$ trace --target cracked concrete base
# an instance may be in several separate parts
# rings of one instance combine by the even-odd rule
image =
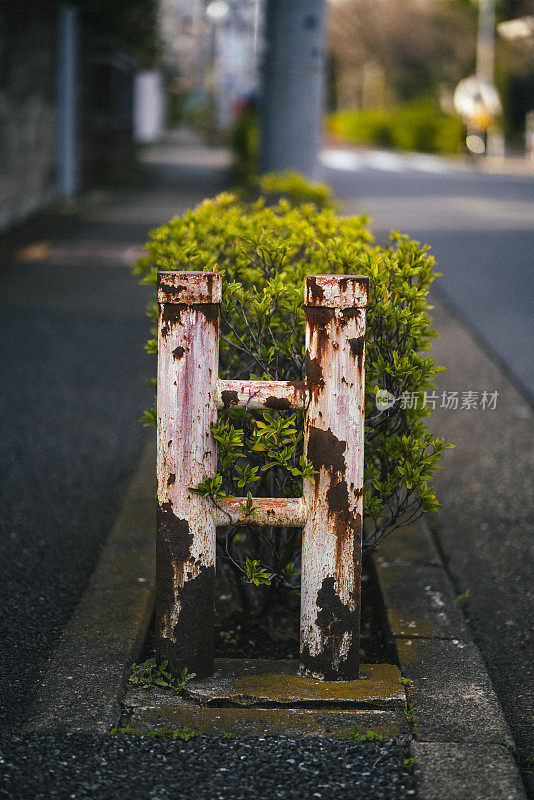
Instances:
[[[298,675],[298,662],[261,659],[215,659],[215,675],[202,680],[193,680],[186,684],[183,696],[201,705],[260,707],[352,707],[382,709],[403,709],[405,702],[405,693],[399,681],[400,672],[396,666],[387,664],[360,665],[361,679],[353,681],[324,681]]]
[[[361,680],[345,682],[328,682],[298,675],[297,662],[260,659],[216,659],[214,676],[200,680],[192,680],[186,686],[183,697],[176,697],[165,691],[129,691],[123,701],[132,727],[145,730],[161,727],[173,728],[186,727],[201,732],[224,732],[254,735],[261,734],[303,736],[347,736],[355,726],[362,730],[371,730],[387,738],[398,738],[407,744],[409,731],[404,714],[405,694],[399,679],[401,674],[396,666],[385,664],[361,665]]]
[[[371,730],[386,738],[396,738],[405,744],[409,742],[409,730],[402,711],[316,708],[303,709],[287,706],[283,708],[211,707],[205,707],[163,691],[128,692],[124,702],[131,726],[142,731],[148,731],[163,727],[168,729],[185,728],[202,733],[224,733],[244,735],[270,735],[335,737],[346,738],[355,727],[363,731]]]

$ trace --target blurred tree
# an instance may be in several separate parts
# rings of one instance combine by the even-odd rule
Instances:
[[[160,48],[158,11],[160,0],[72,0],[79,10],[80,24],[80,67],[79,98],[83,185],[134,185],[139,177],[133,135],[133,88],[136,72],[158,66]]]
[[[477,3],[468,0],[345,0],[330,2],[328,20],[329,46],[336,63],[338,104],[340,108],[357,107],[384,107],[392,103],[407,102],[430,96],[450,96],[458,81],[474,71],[477,15]]]

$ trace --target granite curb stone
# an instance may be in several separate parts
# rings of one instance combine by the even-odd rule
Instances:
[[[456,603],[450,582],[440,567],[405,563],[383,563],[376,563],[376,570],[391,632],[396,637],[408,637],[448,639],[469,637],[461,612]]]
[[[423,800],[526,800],[525,790],[514,755],[515,744],[482,658],[465,624],[443,564],[426,524],[423,520],[408,530],[407,547],[403,549],[402,531],[390,542],[384,543],[374,561],[391,636],[403,676],[407,679],[407,701],[413,737],[409,752],[417,760],[416,775],[417,797]]]
[[[502,713],[479,651],[473,643],[456,640],[416,639],[398,639],[397,650],[404,675],[414,683],[407,686],[408,703],[416,725],[415,737],[418,741],[471,742],[500,744],[514,750],[514,744],[510,731]]]

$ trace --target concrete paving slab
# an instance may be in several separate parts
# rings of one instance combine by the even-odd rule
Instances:
[[[474,644],[468,642],[440,640],[398,639],[397,644],[400,663],[404,675],[413,681],[413,686],[407,686],[408,703],[416,726],[415,736],[418,741],[442,741],[501,744],[513,750],[513,740],[478,650]]]
[[[215,659],[215,674],[207,679],[189,681],[184,690],[184,697],[202,705],[261,707],[277,706],[298,707],[353,707],[383,709],[403,709],[405,701],[405,692],[399,681],[400,672],[396,666],[387,664],[362,665],[360,669],[361,679],[354,681],[323,681],[298,674],[299,664],[295,661],[281,661],[262,659]]]
[[[410,747],[411,754],[418,760],[415,771],[418,798],[424,800],[526,800],[525,792],[514,758],[506,748],[498,745],[466,744],[443,742],[415,742]]]
[[[469,638],[463,617],[456,603],[452,588],[443,570],[438,567],[398,563],[381,563],[377,560],[376,569],[392,635],[398,637],[440,638],[449,639],[457,638],[462,639]]]
[[[171,729],[183,727],[202,733],[226,733],[240,735],[268,735],[337,737],[346,738],[355,727],[362,731],[373,731],[386,739],[395,738],[406,744],[410,737],[404,714],[400,711],[370,710],[353,710],[274,708],[237,708],[201,707],[168,692],[151,690],[144,692],[128,692],[123,705],[130,711],[129,724],[136,729],[147,731],[164,727]]]

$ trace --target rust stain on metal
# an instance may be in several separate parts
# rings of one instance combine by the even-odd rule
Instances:
[[[330,308],[307,306],[305,309],[305,318],[309,325],[313,327],[325,327],[329,322],[335,318],[335,309]]]
[[[303,409],[306,403],[306,388],[304,381],[262,381],[246,380],[219,380],[217,384],[216,403],[218,408],[225,408],[229,407],[244,408],[251,410],[267,408],[278,410]]]
[[[340,480],[330,487],[326,494],[326,498],[328,509],[328,516],[333,519],[335,537],[336,535],[335,561],[337,568],[341,568],[352,543],[352,551],[351,556],[356,567],[360,563],[361,531],[361,517],[351,509],[348,487],[345,480]],[[360,496],[362,492],[353,492],[356,499]]]
[[[318,471],[323,467],[333,473],[344,473],[345,469],[345,464],[344,453],[346,449],[346,442],[339,439],[333,434],[330,428],[323,430],[316,427],[310,427],[308,443],[307,457],[311,462],[314,468]]]
[[[326,494],[326,498],[329,514],[341,514],[347,511],[349,507],[349,498],[347,485],[345,480],[341,480],[329,488]]]
[[[184,347],[180,346],[177,346],[172,352],[173,357],[175,360],[179,360],[182,358],[186,351]]]
[[[323,580],[320,590],[317,596],[317,606],[320,610],[318,612],[316,621],[319,628],[326,637],[340,637],[345,633],[352,634],[358,619],[355,619],[355,611],[350,609],[348,605],[343,604],[335,590],[335,577],[328,577]]]
[[[319,306],[340,309],[358,307],[366,307],[368,300],[368,277],[354,275],[321,274],[306,277],[305,284],[305,306]]]
[[[175,295],[179,295],[183,292],[186,291],[187,287],[183,285],[177,284],[173,284],[167,283],[164,279],[160,279],[159,283],[159,287],[162,292],[171,296]]]
[[[204,304],[214,303],[219,304],[222,298],[222,279],[220,274],[207,272],[189,271],[182,272],[176,271],[164,271],[158,273],[157,284],[157,299],[159,303],[176,304],[185,304],[189,305],[193,303]]]
[[[335,578],[327,577],[323,581],[317,596],[318,611],[316,621],[322,639],[320,652],[315,655],[311,655],[309,645],[305,645],[301,652],[301,662],[306,673],[328,680],[352,680],[358,677],[359,659],[359,604],[353,610],[342,602],[335,590]],[[343,658],[339,657],[344,642],[346,652]]]
[[[193,542],[193,536],[189,531],[189,525],[187,520],[176,517],[173,512],[169,501],[162,504],[158,504],[157,513],[157,528],[160,535],[167,543],[169,550],[172,554],[172,560],[176,562],[184,562],[191,556],[191,546]]]
[[[285,398],[279,398],[275,396],[268,396],[265,401],[265,407],[270,409],[277,410],[287,410],[291,408],[291,403],[289,399]]]
[[[193,540],[188,521],[174,516],[170,502],[157,505],[157,521],[156,566],[158,575],[156,612],[159,623],[156,632],[156,644],[159,659],[168,659],[175,667],[179,664],[200,676],[211,674],[213,654],[214,580],[214,568],[201,565],[191,554]],[[185,568],[189,563],[196,564],[197,575]]]
[[[321,362],[316,358],[311,358],[308,353],[306,353],[305,360],[305,372],[307,380],[310,384],[312,384],[315,391],[322,389],[324,386],[323,371]]]
[[[357,360],[358,371],[361,372],[363,364],[364,355],[365,349],[365,336],[360,336],[358,337],[349,339],[349,343],[350,349],[352,354]]]
[[[227,391],[222,391],[221,395],[223,406],[225,409],[234,405],[237,405],[238,401],[238,392],[234,390],[225,390]]]
[[[215,524],[222,527],[235,524],[240,525],[247,525],[252,524],[261,526],[286,527],[303,527],[307,517],[307,509],[303,498],[252,498],[256,511],[256,516],[252,518],[243,517],[243,511],[242,507],[246,502],[246,498],[242,497],[227,499],[221,499],[217,502],[219,507],[214,513]]]
[[[167,486],[171,486],[176,480],[176,476],[174,473],[170,473],[167,479]]]
[[[309,276],[307,282],[307,287],[312,300],[316,302],[319,302],[324,299],[324,292],[321,286],[319,285],[315,276]]]
[[[365,340],[363,336],[359,337],[348,339],[350,348],[352,355],[360,360],[363,356]]]
[[[185,311],[196,311],[202,314],[205,318],[208,325],[218,325],[219,313],[220,308],[218,304],[212,303],[205,303],[201,304],[191,303],[187,304],[177,303],[160,303],[160,328],[162,337],[166,338],[174,326],[180,324],[183,315]]]
[[[160,331],[163,338],[167,337],[174,326],[180,323],[182,312],[187,306],[169,303],[160,304]]]
[[[157,644],[159,657],[176,665],[181,664],[200,678],[210,675],[213,670],[213,661],[214,639],[213,633],[214,617],[214,583],[215,571],[213,567],[201,566],[197,576],[183,583],[172,597],[173,603],[178,603],[180,610],[178,618],[172,629],[172,638],[159,636]],[[174,573],[171,563],[170,571]]]
[[[204,304],[192,304],[188,307],[194,309],[203,313],[209,323],[214,323],[218,324],[220,309],[219,304],[211,303]]]

